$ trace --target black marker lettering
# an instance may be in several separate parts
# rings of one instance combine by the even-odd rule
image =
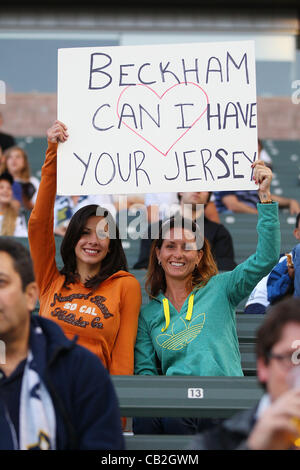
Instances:
[[[226,178],[230,176],[230,171],[228,166],[224,158],[221,154],[220,152],[224,152],[227,157],[228,153],[224,148],[223,150],[222,148],[217,150],[215,155],[218,160],[220,160],[225,167],[226,168],[226,172],[224,175],[216,177],[219,179]]]
[[[214,72],[216,72],[220,74],[220,80],[221,84],[223,81],[222,66],[220,60],[216,57],[210,57],[209,61],[208,62],[206,77],[206,84],[208,83],[209,79],[209,73]],[[218,68],[210,68],[211,62],[213,59],[217,62]]]
[[[94,114],[92,121],[92,124],[95,129],[101,131],[106,131],[114,127],[114,125],[110,125],[112,126],[106,128],[102,128],[96,125],[96,119],[98,115],[98,113],[102,108],[107,106],[108,107],[110,108],[110,105],[108,104],[103,104],[98,108]]]
[[[212,104],[208,103],[207,110],[207,116],[208,130],[211,130],[211,122],[210,122],[212,118],[217,118],[218,120],[218,125],[217,129],[221,129],[221,118],[220,105],[221,104],[217,103],[217,114],[211,114],[211,105]]]
[[[141,75],[142,69],[147,66],[151,66],[151,64],[150,63],[146,63],[144,64],[139,68],[138,73],[138,79],[140,83],[146,85],[150,85],[156,83],[156,81],[153,81],[147,82],[144,80],[142,80]]]
[[[195,165],[188,165],[186,160],[187,154],[190,154],[195,152],[195,150],[190,150],[192,151],[184,151],[183,154],[184,161],[185,173],[186,181],[202,180],[202,178],[189,178],[188,175],[188,168],[191,168],[197,166]]]
[[[201,155],[203,167],[205,179],[207,182],[207,174],[206,169],[208,170],[210,174],[213,181],[214,181],[214,177],[210,169],[209,167],[208,169],[207,163],[211,160],[212,156],[212,154],[210,150],[208,149],[201,149]],[[208,152],[208,158],[205,162],[204,159],[204,152]]]
[[[81,187],[83,184],[85,179],[86,173],[88,169],[90,162],[92,154],[91,152],[89,155],[88,162],[86,163],[75,153],[73,151],[73,155],[83,164],[85,168],[83,176],[81,183]]]
[[[194,72],[195,72],[195,76],[196,80],[194,80],[198,83],[199,83],[198,66],[198,60],[196,57],[195,62],[195,68],[190,69],[186,69],[185,63],[185,59],[182,59],[182,61],[184,77],[185,84],[187,84],[187,73]]]
[[[89,85],[88,89],[94,90],[106,88],[107,87],[111,84],[112,80],[112,76],[106,72],[102,71],[104,69],[108,67],[112,63],[112,59],[109,55],[102,53],[93,53],[92,55],[91,53],[90,68]],[[94,59],[96,59],[97,58],[102,58],[100,59],[107,58],[108,62],[100,67],[94,68]],[[101,78],[103,81],[103,76],[109,80],[105,82],[106,83],[96,86],[92,84],[92,83],[93,75],[97,73],[96,77],[101,83]]]
[[[228,102],[230,103],[227,103],[224,114],[223,129],[226,129],[227,122],[227,118],[235,118],[235,127],[239,129],[238,113],[236,106],[233,102]],[[234,109],[234,111],[231,115],[228,110],[231,105]]]
[[[160,106],[161,105],[157,104],[157,120],[141,105],[139,105],[140,115],[140,126],[142,130],[143,128],[143,120],[142,115],[143,117],[143,112],[147,114],[152,120],[156,125],[159,129],[160,127]]]
[[[122,180],[122,181],[127,182],[129,179],[131,175],[131,164],[132,156],[130,152],[129,154],[129,166],[127,179],[123,177],[120,165],[120,156],[118,151],[117,155],[117,159],[118,167],[119,174]]]
[[[177,179],[177,178],[179,175],[180,170],[179,168],[179,164],[177,152],[175,150],[175,155],[177,168],[177,172],[176,176],[172,177],[167,177],[165,174],[164,177],[167,181],[168,180],[173,180]]]
[[[116,171],[115,165],[113,159],[109,153],[103,152],[99,157],[97,163],[95,167],[95,178],[98,184],[102,186],[106,186],[107,185],[114,179]],[[103,156],[107,155],[111,161],[112,165],[112,175],[109,180],[105,183],[99,181],[98,176],[98,166]]]
[[[243,111],[241,107],[240,102],[237,102],[237,106],[239,110],[242,117],[243,121],[245,125],[246,126],[247,126],[248,118],[248,116],[249,104],[246,105],[246,108],[245,115],[244,117]]]
[[[122,108],[119,121],[118,128],[119,129],[120,129],[122,122],[123,118],[126,117],[132,118],[134,122],[135,128],[138,129],[134,111],[130,104],[128,103],[124,103],[122,107]],[[129,114],[125,114],[125,109],[126,107],[130,108],[131,113]]]
[[[253,108],[256,109],[256,103],[251,103],[250,107],[251,111],[250,112],[249,127],[252,128],[256,128],[256,123],[252,125],[252,118],[255,117],[256,117],[256,113],[257,112],[253,113]]]
[[[175,104],[174,107],[180,107],[181,115],[181,126],[178,126],[177,129],[188,129],[192,127],[190,126],[186,126],[184,120],[184,116],[183,107],[186,106],[194,106],[194,104],[192,103],[184,103],[182,104]]]
[[[246,80],[247,84],[249,84],[249,74],[248,70],[247,53],[244,54],[241,60],[239,65],[238,66],[228,51],[227,53],[226,67],[227,77],[227,81],[228,83],[230,79],[229,74],[229,68],[230,62],[238,69],[240,69],[242,65],[243,61],[245,66],[245,70]]]
[[[133,86],[136,84],[134,83],[123,83],[122,81],[122,77],[124,76],[128,76],[128,73],[123,72],[123,68],[126,67],[134,67],[134,64],[122,64],[124,65],[120,65],[120,71],[119,86]]]
[[[140,171],[144,172],[148,181],[148,182],[150,186],[151,182],[148,173],[142,168],[140,168],[145,158],[145,155],[143,151],[135,151],[134,154],[135,167],[136,183],[137,188],[138,186],[138,171]],[[141,154],[142,155],[142,159],[140,163],[137,166],[137,154]]]
[[[233,170],[233,178],[237,179],[240,178],[244,178],[244,175],[239,175],[235,173],[235,167],[239,162],[239,161],[235,159],[235,155],[240,155],[244,153],[245,152],[235,151],[237,152],[233,152],[232,158]]]
[[[161,63],[159,64],[161,76],[163,82],[165,82],[165,74],[168,73],[172,75],[177,81],[179,84],[180,82],[180,81],[178,77],[177,77],[175,73],[169,70],[167,70],[169,65],[170,65],[170,62],[168,62],[164,67],[161,61]]]

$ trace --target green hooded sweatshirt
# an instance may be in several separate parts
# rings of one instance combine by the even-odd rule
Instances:
[[[236,326],[236,317],[235,310],[240,301],[244,299],[261,279],[270,272],[279,259],[280,251],[280,226],[278,218],[278,203],[270,204],[257,204],[258,212],[258,222],[257,226],[258,240],[256,252],[232,271],[224,272],[213,276],[204,287],[196,288],[187,298],[179,313],[169,301],[165,300],[169,307],[169,320],[162,303],[165,296],[161,293],[141,310],[135,349],[135,374],[152,375],[157,375],[157,357],[160,363],[162,374],[167,375],[228,376],[243,376]],[[188,305],[193,300],[193,305]]]

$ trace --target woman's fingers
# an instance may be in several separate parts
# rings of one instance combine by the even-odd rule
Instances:
[[[53,142],[64,142],[66,141],[68,137],[67,126],[63,123],[60,121],[56,120],[52,126],[48,129],[47,134],[48,141]]]
[[[260,189],[266,189],[270,186],[272,178],[272,172],[270,168],[266,167],[263,161],[259,160],[257,160],[251,165],[254,169],[253,174],[253,179],[256,183],[260,185]]]

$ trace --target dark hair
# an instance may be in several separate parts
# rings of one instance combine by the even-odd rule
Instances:
[[[298,227],[300,220],[300,212],[299,212],[296,217],[296,223],[295,228],[299,228]]]
[[[119,230],[112,216],[108,210],[94,204],[85,206],[78,210],[71,219],[61,244],[61,256],[64,264],[59,273],[65,275],[65,280],[64,287],[67,287],[70,283],[74,283],[78,281],[77,266],[75,251],[77,243],[81,237],[87,222],[89,218],[100,214],[104,216],[108,222],[110,243],[109,244],[109,251],[101,263],[101,268],[98,274],[85,281],[85,287],[95,289],[106,279],[116,272],[120,270],[128,271],[127,261],[119,235]]]
[[[14,180],[12,176],[9,172],[5,171],[4,172],[0,174],[0,181],[5,181],[9,182],[12,187]]]
[[[185,219],[177,216],[174,216],[164,222],[160,228],[158,238],[153,241],[150,253],[148,268],[145,285],[146,292],[148,293],[149,297],[156,297],[160,291],[165,292],[167,285],[164,271],[161,265],[158,264],[156,253],[156,248],[161,249],[164,240],[165,226],[168,230],[177,226],[179,220],[183,229],[189,227],[194,234],[197,241],[201,240],[204,246],[200,247],[197,242],[198,251],[203,250],[203,256],[198,266],[194,270],[190,279],[187,280],[187,289],[191,290],[196,286],[200,288],[205,286],[211,277],[218,273],[218,269],[214,260],[211,250],[209,242],[200,232],[200,228],[194,221]]]
[[[206,204],[210,201],[212,193],[213,192],[208,192],[208,198],[205,204]],[[182,197],[180,193],[178,192],[177,191],[177,196],[180,203]]]
[[[283,328],[289,323],[300,323],[300,298],[294,297],[290,297],[285,299],[272,306],[266,315],[266,319],[257,331],[256,352],[257,358],[262,358],[267,365],[269,361],[269,355],[273,347],[281,338]]]
[[[17,242],[13,239],[8,237],[0,237],[0,252],[4,252],[8,254],[12,258],[15,271],[19,274],[22,282],[22,288],[24,292],[28,284],[35,281],[35,279],[32,260],[29,251],[21,243]]]

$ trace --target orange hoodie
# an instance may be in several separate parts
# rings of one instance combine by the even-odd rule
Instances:
[[[35,273],[40,292],[40,315],[50,319],[58,323],[68,338],[78,335],[78,343],[85,347],[97,355],[111,374],[118,375],[133,375],[134,361],[134,348],[137,330],[138,318],[141,302],[141,290],[139,282],[131,273],[120,271],[114,274],[107,279],[93,292],[81,283],[70,284],[68,288],[63,287],[65,276],[59,273],[55,260],[55,240],[53,232],[53,217],[56,192],[56,164],[57,144],[48,142],[45,162],[42,168],[42,176],[36,202],[31,214],[28,226],[28,231],[31,254],[34,264]]]

